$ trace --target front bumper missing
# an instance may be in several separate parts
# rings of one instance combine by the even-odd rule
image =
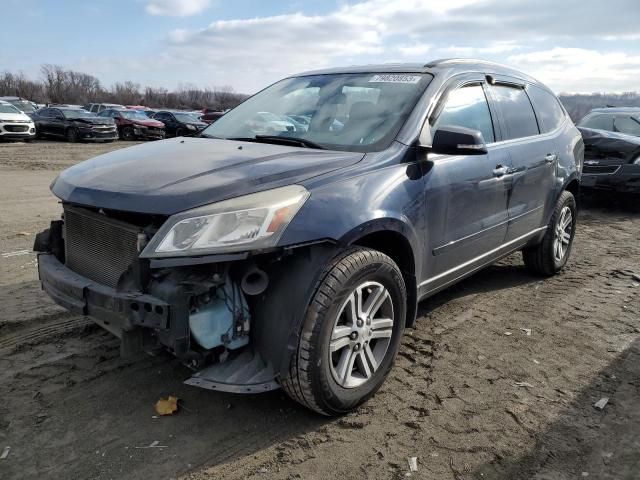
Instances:
[[[179,342],[162,342],[163,338],[175,338],[174,330],[182,331],[185,303],[178,301],[166,301],[155,296],[138,292],[120,292],[79,275],[65,266],[52,253],[38,253],[38,271],[42,287],[55,302],[74,313],[89,316],[96,323],[121,339],[121,352],[137,351],[143,343],[142,332],[155,332],[162,343],[169,347],[183,344]],[[274,370],[250,345],[241,350],[230,354],[224,362],[216,363],[196,372],[184,383],[209,389],[235,393],[253,393],[269,391],[280,387],[276,380]],[[167,293],[168,298],[184,297],[180,292],[174,294],[168,286]],[[174,353],[178,353],[174,347]]]

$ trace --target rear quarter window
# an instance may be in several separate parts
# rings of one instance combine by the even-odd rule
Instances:
[[[503,135],[503,140],[507,140],[539,135],[538,123],[530,100],[523,88],[499,85],[495,85],[490,87],[494,98],[497,104],[503,120],[506,131]]]
[[[556,96],[549,92],[535,86],[531,86],[527,91],[535,107],[539,122],[541,131],[544,133],[552,131],[558,128],[563,122],[565,118],[565,113]]]

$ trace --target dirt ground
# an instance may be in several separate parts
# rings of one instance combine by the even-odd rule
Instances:
[[[303,409],[279,392],[246,396],[207,391],[181,384],[190,372],[169,356],[120,360],[116,338],[55,306],[39,288],[31,247],[35,233],[59,214],[59,207],[47,187],[58,172],[70,164],[127,144],[71,145],[61,142],[0,144],[0,444],[0,452],[10,446],[8,456],[0,460],[0,478],[7,479],[327,479],[398,479],[406,477],[445,480],[488,479],[640,479],[640,282],[632,276],[640,273],[640,200],[600,195],[584,197],[573,255],[565,272],[544,280],[525,273],[519,254],[512,256],[421,304],[417,328],[406,332],[395,368],[379,393],[357,412],[338,419],[324,419]],[[153,402],[169,393],[181,398],[181,410],[173,417],[154,418]],[[416,456],[419,470],[410,474],[407,458]],[[602,412],[592,405],[604,396],[610,399]]]

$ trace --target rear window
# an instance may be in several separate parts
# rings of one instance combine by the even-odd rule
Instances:
[[[506,131],[503,140],[514,139],[538,135],[539,131],[535,114],[531,102],[524,89],[516,87],[498,85],[491,86],[492,92],[502,115],[505,125]]]
[[[538,119],[541,123],[540,128],[544,133],[552,131],[559,127],[565,119],[565,113],[556,96],[545,90],[533,86],[529,88],[528,93],[536,109],[538,115]]]

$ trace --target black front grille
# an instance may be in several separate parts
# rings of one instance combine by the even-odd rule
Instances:
[[[594,165],[583,165],[583,173],[590,174],[612,174],[616,172],[620,167],[619,165],[594,166]]]
[[[23,133],[28,131],[30,126],[26,125],[4,125],[4,129],[9,132],[18,133]]]
[[[134,260],[137,255],[138,233],[142,230],[135,226],[109,218],[104,216],[84,209],[65,206],[64,213],[65,237],[65,263],[70,269],[83,276],[102,284],[115,288],[120,277]]]

